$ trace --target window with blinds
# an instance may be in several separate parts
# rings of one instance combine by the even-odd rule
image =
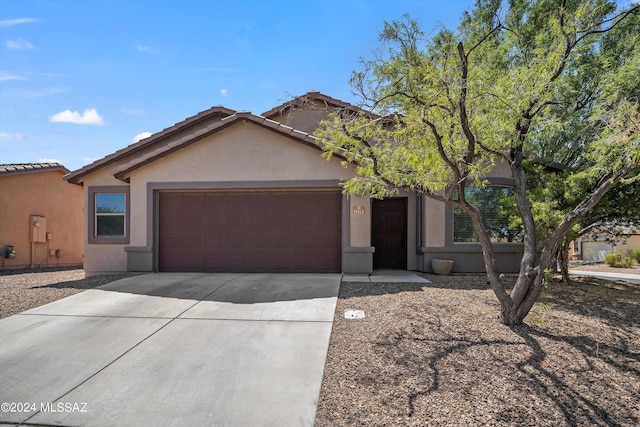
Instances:
[[[484,188],[478,187],[466,187],[465,192],[466,200],[472,205],[479,209],[485,226],[493,243],[523,242],[523,230],[516,206],[513,187],[497,186],[489,186]],[[454,208],[454,243],[466,243],[479,241],[477,234],[474,229],[471,219],[468,214],[458,208]]]

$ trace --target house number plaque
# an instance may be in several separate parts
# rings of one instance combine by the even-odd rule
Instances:
[[[365,214],[365,206],[353,206],[352,211],[353,214],[356,215],[361,214]]]

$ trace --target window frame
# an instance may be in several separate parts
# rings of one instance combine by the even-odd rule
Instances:
[[[129,244],[130,240],[130,186],[93,186],[88,189],[88,239],[88,244]],[[96,210],[97,194],[123,194],[125,198],[124,214],[124,235],[110,236],[97,236],[97,219],[100,214]]]

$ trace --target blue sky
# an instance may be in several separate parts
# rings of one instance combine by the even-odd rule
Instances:
[[[418,0],[408,1],[324,0],[219,1],[209,0],[0,0],[0,163],[58,161],[73,170],[131,144],[138,135],[157,132],[214,105],[261,113],[311,89],[348,102],[355,102],[348,81],[352,71],[359,68],[358,58],[368,58],[379,44],[378,35],[384,20],[399,19],[405,12],[417,19],[426,32],[436,29],[439,23],[454,29],[463,11],[473,5],[471,0]]]

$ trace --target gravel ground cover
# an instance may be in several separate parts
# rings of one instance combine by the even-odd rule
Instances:
[[[369,285],[344,282],[340,291],[315,426],[639,426],[640,420],[640,286],[588,278],[575,278],[573,287],[552,282],[523,324],[512,328],[501,325],[498,318],[499,305],[483,276],[424,276],[433,282],[429,285],[401,284]],[[345,309],[365,310],[365,319],[344,319]]]
[[[57,300],[128,276],[127,274],[96,276],[85,278],[84,269],[71,269],[5,270],[0,272],[0,318],[4,318]]]

